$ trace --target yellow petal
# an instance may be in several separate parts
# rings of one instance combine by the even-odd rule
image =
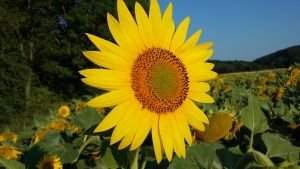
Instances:
[[[134,61],[130,62],[121,57],[111,53],[106,52],[94,51],[84,51],[83,53],[85,57],[86,57],[91,61],[101,67],[117,70],[128,71],[128,67],[131,67],[128,65],[132,65],[129,63],[131,63]]]
[[[133,123],[133,126],[131,130],[125,135],[118,147],[118,149],[122,149],[130,145],[142,123],[142,121],[143,123],[145,116],[146,118],[145,113],[143,109],[141,112],[137,114],[137,119],[139,120],[135,120]]]
[[[185,157],[186,152],[185,147],[184,138],[181,134],[180,130],[178,128],[177,122],[175,117],[174,114],[175,113],[171,113],[169,117],[170,117],[170,121],[169,119],[171,125],[170,125],[172,132],[173,140],[174,150],[176,154],[180,157]]]
[[[185,49],[187,50],[182,50],[179,52],[175,53],[176,55],[177,56],[187,65],[193,64],[199,62],[204,62],[210,58],[213,53],[213,50],[211,49],[209,49],[212,45],[214,43],[210,42],[206,42],[196,46]]]
[[[174,52],[176,54],[174,55],[179,55],[185,51],[196,46],[196,45],[199,40],[200,36],[202,32],[202,30],[199,30],[193,34],[185,43]]]
[[[118,19],[119,17],[120,24],[126,25],[128,30],[130,30],[130,29],[134,31],[137,31],[137,27],[135,22],[133,18],[124,1],[122,0],[118,0],[117,3]]]
[[[188,27],[190,22],[190,18],[188,17],[186,17],[179,25],[173,37],[170,48],[171,52],[173,52],[177,50],[184,42],[187,34]]]
[[[173,152],[173,141],[172,132],[170,128],[170,117],[169,119],[170,113],[161,113],[159,119],[159,131],[161,138],[163,147],[165,151],[168,161],[170,161],[172,160]]]
[[[181,108],[179,109],[174,113],[178,127],[185,139],[190,146],[192,145],[192,138],[189,126],[188,125],[187,120],[184,113],[183,113]]]
[[[119,23],[112,15],[108,13],[107,16],[107,20],[110,31],[112,34],[115,40],[119,45],[121,47],[124,49],[128,50],[129,51],[133,54],[128,56],[129,57],[136,58],[137,50],[141,49],[139,44],[139,48],[128,35],[127,37],[129,29],[128,31],[128,28],[126,32],[124,32],[121,28],[121,27]]]
[[[152,128],[152,139],[155,155],[157,162],[158,163],[160,163],[162,159],[163,151],[162,153],[161,137],[159,133],[159,119],[157,115],[157,118],[153,121]]]
[[[192,83],[193,82],[205,81],[213,79],[217,77],[217,73],[216,73],[212,71],[210,71],[204,70],[200,68],[196,70],[194,69],[191,71],[187,71],[189,72],[188,77],[189,75],[189,79]]]
[[[149,14],[149,18],[150,24],[152,27],[153,36],[154,35],[158,35],[160,34],[161,20],[161,13],[159,5],[157,1],[158,0],[151,0],[150,5]],[[154,44],[160,43],[158,42],[159,38],[154,37]]]
[[[111,90],[120,89],[126,87],[130,87],[130,73],[126,72],[112,70],[102,69],[88,69],[80,71],[79,72],[80,74],[86,77],[87,78],[82,79],[83,82],[91,86],[102,89],[107,90]]]
[[[159,40],[158,42],[163,49],[169,50],[173,35],[175,30],[175,25],[172,16],[172,7],[173,9],[172,3],[169,3],[169,4],[162,18],[161,27],[159,37],[158,35]]]
[[[187,66],[187,69],[191,70],[191,71],[199,69],[199,68],[205,70],[209,71],[213,69],[214,65],[213,63],[202,62],[198,62],[194,64],[192,64]]]
[[[197,49],[195,50],[188,55],[185,55],[185,56],[181,58],[185,65],[189,65],[194,64],[198,62],[203,62],[205,61],[212,56],[213,52],[213,50],[212,49],[204,50]]]
[[[108,107],[116,105],[121,103],[132,97],[133,97],[132,89],[130,88],[125,88],[123,89],[115,90],[101,95],[93,99],[88,102],[87,103],[88,106],[95,107]]]
[[[194,93],[204,93],[209,91],[210,89],[210,85],[208,83],[202,82],[193,82],[189,83],[189,92]]]
[[[131,51],[133,52],[137,55],[143,48],[144,47],[140,37],[140,34],[138,33],[138,29],[137,25],[132,16],[126,5],[123,0],[118,0],[117,2],[117,6],[118,16],[122,32],[122,37],[127,39],[127,42],[130,44],[127,44],[127,47],[131,48],[132,50],[136,49],[135,51]]]
[[[100,132],[108,130],[116,126],[120,119],[122,119],[125,113],[128,109],[128,105],[129,106],[131,102],[127,101],[127,102],[122,103],[115,106],[111,112],[107,114],[107,115],[100,123],[96,128],[94,131],[95,132]]]
[[[124,114],[123,117],[118,123],[114,129],[114,130],[111,137],[110,143],[111,145],[117,142],[123,138],[134,126],[134,122],[140,119],[137,119],[139,113],[141,113],[142,107],[142,105],[136,100],[131,98],[130,105]]]
[[[87,33],[88,38],[91,40],[98,49],[105,52],[114,54],[118,56],[123,56],[125,60],[126,59],[132,54],[128,52],[128,51],[121,48],[115,44],[111,42],[101,38],[94,35],[90,34]]]
[[[188,94],[188,97],[193,100],[201,103],[214,103],[214,99],[209,95],[205,93],[199,92],[191,92],[191,90]]]
[[[143,113],[145,117],[135,136],[133,140],[131,145],[130,150],[133,150],[137,148],[143,143],[147,136],[152,126],[153,121],[157,118],[158,115],[155,113],[153,113],[145,109],[144,109]]]
[[[207,117],[202,110],[199,109],[190,99],[186,99],[186,100],[183,104],[183,111],[189,124],[196,129],[200,131],[204,131],[205,129],[205,127],[203,123],[207,123],[208,124],[209,122]]]
[[[151,48],[153,45],[153,36],[152,29],[150,23],[150,22],[146,13],[141,5],[137,2],[136,1],[135,8],[135,14],[138,27],[139,31],[141,35],[141,37],[145,45],[149,48]]]

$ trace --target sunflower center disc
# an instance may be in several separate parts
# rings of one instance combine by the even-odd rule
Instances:
[[[160,113],[174,112],[183,102],[186,99],[188,90],[188,79],[185,67],[179,59],[169,51],[158,48],[151,48],[148,49],[138,56],[137,60],[133,64],[131,75],[132,79],[132,88],[136,97],[143,106],[145,108],[153,112]]]
[[[46,162],[48,163],[45,163],[44,169],[54,169],[54,167],[51,162]]]

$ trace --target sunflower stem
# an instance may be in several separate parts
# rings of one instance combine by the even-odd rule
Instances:
[[[84,138],[84,142],[83,143],[79,149],[79,152],[77,156],[72,162],[72,164],[76,162],[77,162],[77,161],[79,158],[82,152],[88,144],[89,144],[94,141],[99,140],[100,140],[99,136],[92,136],[87,139],[87,137]]]
[[[247,168],[247,167],[250,163],[254,161],[260,164],[264,167],[274,167],[274,165],[270,158],[260,152],[253,149],[251,149],[245,154],[244,155],[237,163],[235,167],[237,169],[243,168]]]
[[[129,151],[128,153],[128,156],[130,164],[130,169],[138,169],[138,160],[139,148],[133,151]]]

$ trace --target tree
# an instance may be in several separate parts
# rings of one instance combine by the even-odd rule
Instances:
[[[93,48],[86,36],[85,33],[91,33],[102,37],[106,39],[112,40],[111,36],[108,29],[106,19],[107,11],[116,16],[116,1],[82,0],[13,0],[2,0],[0,3],[0,25],[1,23],[0,42],[1,44],[0,55],[1,74],[0,89],[1,98],[0,107],[6,106],[11,108],[3,110],[9,114],[23,112],[25,109],[30,110],[36,102],[35,97],[40,94],[40,88],[45,88],[47,96],[44,97],[45,100],[54,93],[63,99],[67,99],[93,93],[93,89],[86,87],[81,83],[78,71],[84,68],[88,67],[89,62],[82,56],[82,51]],[[131,11],[134,11],[134,0],[128,0],[127,3]],[[149,6],[149,1],[140,1],[143,6]]]

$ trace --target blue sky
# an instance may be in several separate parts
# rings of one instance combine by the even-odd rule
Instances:
[[[158,0],[163,11],[165,9],[169,2],[173,2],[173,17],[177,26],[186,16],[191,16],[191,21],[189,31],[189,36],[198,29],[202,29],[202,35],[199,43],[209,41],[214,42],[214,54],[212,59],[225,60],[246,60],[250,61],[262,56],[293,45],[300,45],[300,0],[229,0],[225,1],[217,0]]]

